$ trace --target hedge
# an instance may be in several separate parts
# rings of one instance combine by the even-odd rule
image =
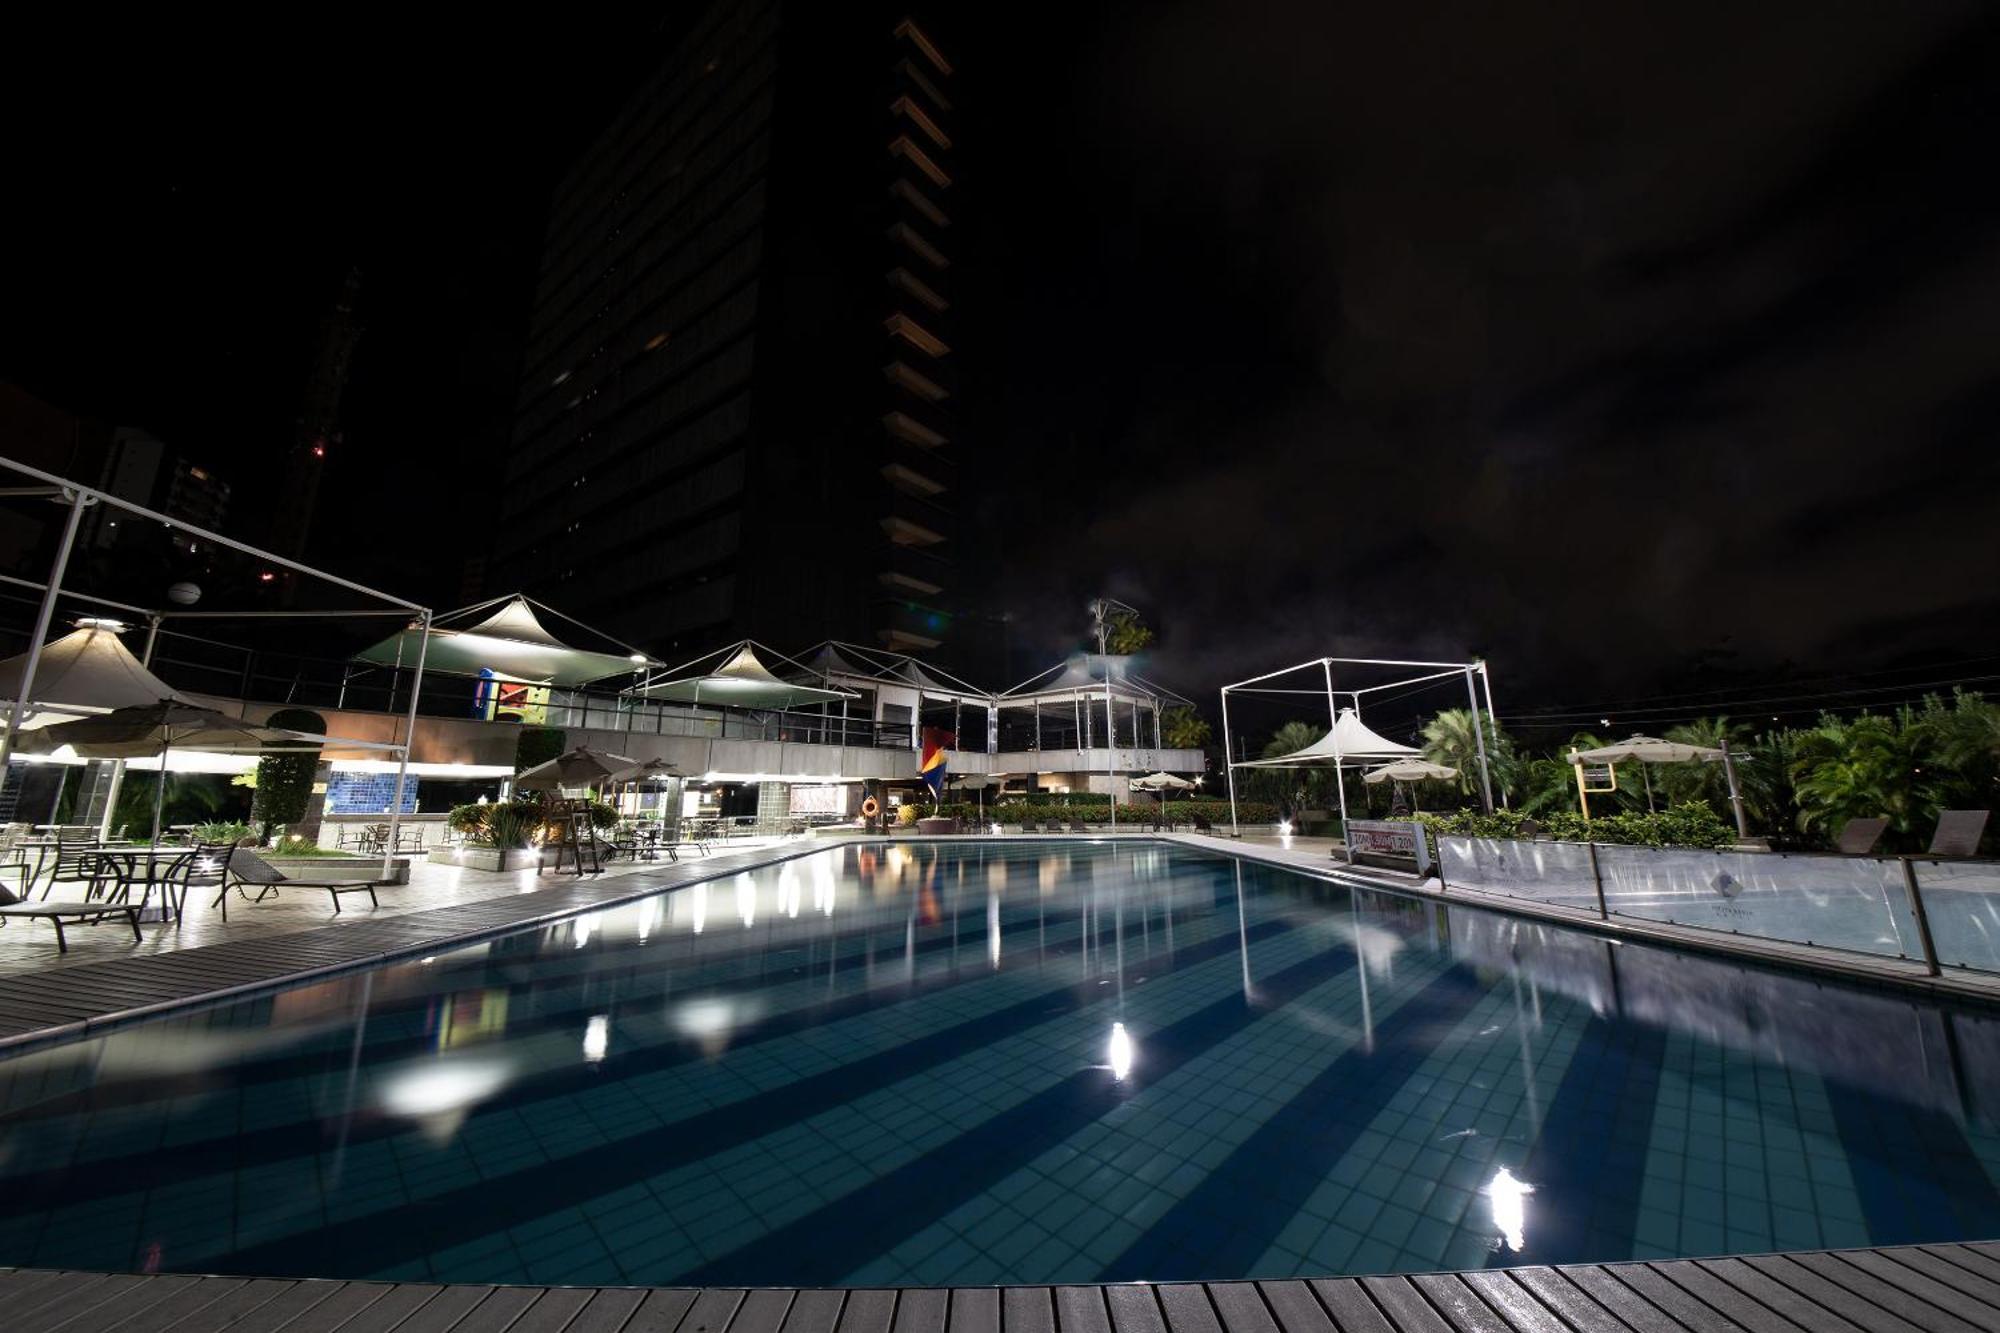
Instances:
[[[1630,812],[1589,820],[1570,812],[1558,812],[1536,819],[1537,831],[1534,835],[1560,841],[1640,846],[1714,848],[1735,843],[1735,830],[1702,801],[1688,801],[1659,812]],[[1511,809],[1486,814],[1469,810],[1445,814],[1421,813],[1411,817],[1437,834],[1512,839],[1527,837],[1521,826],[1531,818]]]
[[[1110,801],[1101,796],[1094,800],[1021,800],[1014,798],[984,804],[984,819],[1006,825],[1017,824],[1029,819],[1036,821],[1080,819],[1096,824],[1110,822]],[[1231,810],[1227,801],[1169,801],[1166,807],[1169,818],[1178,823],[1190,823],[1198,815],[1217,825],[1228,825]],[[1276,806],[1269,803],[1245,801],[1238,804],[1238,820],[1244,824],[1274,824],[1279,816]],[[1159,810],[1154,803],[1119,803],[1118,819],[1121,824],[1150,825]],[[948,802],[939,807],[939,814],[970,822],[981,818],[982,807],[974,802]]]

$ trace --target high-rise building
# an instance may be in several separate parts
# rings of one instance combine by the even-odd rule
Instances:
[[[585,620],[663,653],[701,649],[744,635],[794,642],[822,637],[869,639],[903,651],[949,650],[954,591],[953,452],[961,440],[951,274],[958,168],[953,115],[958,96],[948,37],[923,16],[870,3],[815,4],[797,0],[717,0],[683,31],[659,69],[562,181],[553,204],[529,334],[489,585],[549,596]]]
[[[231,493],[230,484],[208,468],[174,452],[165,443],[142,429],[123,427],[113,430],[100,487],[110,494],[210,531],[221,528],[227,515]],[[91,544],[107,548],[130,540],[133,531],[153,532],[157,526],[113,510],[100,509],[92,514]],[[171,546],[193,550],[194,540],[178,532],[169,535]]]

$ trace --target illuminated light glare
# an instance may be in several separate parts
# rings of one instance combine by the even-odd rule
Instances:
[[[814,904],[821,910],[822,914],[830,917],[833,911],[836,893],[836,884],[829,858],[819,857],[814,859]]]
[[[996,821],[990,824],[989,829],[990,833],[995,836],[1001,835],[1002,831],[1002,825]]]
[[[574,946],[579,949],[585,947],[591,935],[599,923],[599,913],[590,913],[578,918],[574,923],[573,928]]]
[[[609,1015],[593,1015],[588,1021],[582,1041],[582,1050],[585,1061],[593,1064],[601,1062],[608,1052],[609,1032]]]
[[[736,1025],[737,1017],[734,1006],[726,999],[710,997],[685,1001],[676,1008],[672,1019],[675,1029],[685,1036],[698,1040],[714,1039],[727,1033]]]
[[[657,899],[649,898],[640,903],[638,910],[637,935],[639,942],[645,943],[659,917],[659,903]]]
[[[1124,1081],[1129,1075],[1134,1063],[1136,1051],[1135,1045],[1123,1022],[1116,1022],[1113,1026],[1107,1052],[1108,1064],[1115,1080]]]
[[[429,956],[421,959],[420,962],[421,965],[428,965],[433,963],[436,961],[435,956]]]
[[[692,892],[691,911],[692,934],[700,935],[705,925],[708,903],[708,885],[704,883],[695,886]]]
[[[1533,1186],[1514,1177],[1508,1168],[1502,1167],[1482,1192],[1488,1196],[1494,1222],[1508,1248],[1518,1253],[1525,1251],[1525,1198],[1535,1192]]]
[[[796,918],[799,914],[802,898],[802,892],[794,862],[787,862],[780,868],[779,879],[779,900],[788,918]]]
[[[987,903],[988,953],[990,965],[997,969],[1000,964],[1002,945],[1002,937],[1000,921],[1000,900],[997,892],[989,892]]]
[[[385,1081],[381,1101],[384,1109],[395,1115],[418,1117],[446,1114],[460,1110],[496,1093],[508,1082],[511,1066],[495,1062],[439,1062],[410,1067],[398,1072]]]
[[[1280,838],[1287,839],[1293,837],[1293,824],[1289,819],[1279,820],[1277,831]]]
[[[754,923],[756,909],[756,891],[755,882],[746,871],[737,877],[735,887],[736,907],[744,926],[748,927]]]

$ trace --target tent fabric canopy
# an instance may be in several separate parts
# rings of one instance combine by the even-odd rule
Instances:
[[[1102,697],[1108,687],[1114,698],[1170,704],[1188,704],[1187,699],[1131,671],[1132,657],[1114,655],[1078,654],[1005,691],[997,698],[1002,707],[1043,703],[1064,703],[1080,693]]]
[[[1721,762],[1725,756],[1723,750],[1639,735],[1635,735],[1625,740],[1591,750],[1570,752],[1571,763],[1615,763],[1635,760],[1644,763],[1700,762]]]
[[[1196,787],[1196,782],[1162,771],[1158,771],[1141,777],[1130,779],[1129,786],[1134,789],[1147,791],[1190,790]]]
[[[1454,779],[1460,775],[1457,768],[1421,760],[1402,760],[1383,765],[1363,774],[1363,781],[1373,786],[1387,782],[1440,781]]]
[[[1374,732],[1362,723],[1357,710],[1351,707],[1338,710],[1335,728],[1311,744],[1287,755],[1236,763],[1233,767],[1304,767],[1325,764],[1347,764],[1365,761],[1416,756],[1421,752],[1414,747],[1391,741]]]
[[[574,686],[632,671],[644,664],[644,658],[579,649],[565,643],[546,628],[526,598],[515,594],[490,615],[462,629],[433,624],[424,658],[426,670],[468,676],[489,672],[502,679],[535,685]],[[354,660],[373,664],[415,666],[420,651],[421,629],[413,625],[355,655]]]
[[[562,787],[593,786],[601,783],[622,781],[639,773],[643,766],[639,761],[623,755],[594,751],[586,746],[578,746],[556,757],[521,771],[512,782],[518,790],[555,790]]]
[[[703,661],[721,660],[719,667],[644,686],[636,692],[646,698],[677,702],[762,709],[784,709],[804,704],[856,699],[860,696],[845,690],[824,688],[785,680],[773,673],[755,652],[756,645],[747,640],[719,651]]]
[[[108,624],[86,624],[72,632],[43,646],[33,685],[33,697],[25,702],[36,710],[23,718],[22,731],[60,721],[67,716],[107,712],[117,708],[150,705],[165,700],[190,702],[139,663]],[[10,703],[17,698],[26,672],[27,654],[0,661],[0,699]]]

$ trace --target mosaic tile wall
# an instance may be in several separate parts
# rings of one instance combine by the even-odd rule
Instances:
[[[395,793],[396,773],[333,771],[328,780],[324,810],[329,814],[351,814],[388,813]],[[400,813],[413,815],[417,807],[417,779],[406,777]]]

